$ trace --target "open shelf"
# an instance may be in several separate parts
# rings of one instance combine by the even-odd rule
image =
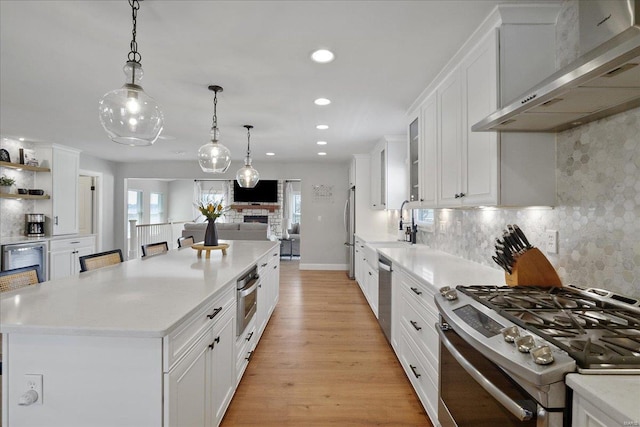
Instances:
[[[29,171],[38,172],[51,172],[50,168],[34,166],[26,165],[15,163],[0,161],[0,167],[12,168],[13,169]],[[43,196],[38,196],[41,197]]]
[[[0,198],[22,199],[41,200],[46,199],[50,199],[50,195],[36,195],[22,194],[4,193],[0,193]]]
[[[246,205],[232,204],[229,208],[239,211],[237,212],[241,212],[244,210],[268,210],[269,212],[273,212],[278,209],[280,209],[280,205],[274,204],[276,205],[270,204],[262,204],[252,205],[250,204]]]

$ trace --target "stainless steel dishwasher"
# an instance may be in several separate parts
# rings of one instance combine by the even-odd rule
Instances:
[[[392,261],[381,255],[379,255],[378,262],[379,273],[378,284],[378,321],[388,341],[391,342],[392,302],[392,292],[391,288],[392,282]]]

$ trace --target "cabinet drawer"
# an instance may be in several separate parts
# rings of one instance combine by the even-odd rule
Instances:
[[[407,300],[405,293],[402,294],[402,314],[401,318],[402,326],[406,329],[406,333],[413,339],[420,349],[423,354],[427,357],[429,363],[435,371],[438,367],[438,354],[439,338],[434,326],[437,322],[437,318],[428,313],[426,313],[422,310],[418,310],[416,306]]]
[[[49,241],[49,250],[52,252],[60,250],[73,249],[80,247],[93,247],[95,239],[92,235],[88,237],[81,237],[66,239],[57,239]]]
[[[256,320],[254,315],[254,319],[249,324],[242,335],[236,339],[236,382],[239,383],[249,362],[249,360],[257,344],[258,337],[257,336]]]
[[[400,339],[401,353],[401,363],[421,402],[429,414],[437,414],[438,402],[438,381],[437,370],[434,370],[429,364],[425,364],[419,354],[415,349],[411,339],[404,335]]]
[[[435,289],[430,286],[419,281],[410,276],[406,272],[402,271],[400,283],[402,289],[405,290],[412,296],[414,301],[418,301],[426,307],[433,306],[434,302]]]
[[[210,303],[182,323],[173,331],[163,339],[164,353],[164,371],[168,372],[173,365],[193,344],[206,329],[214,325],[223,315],[229,309],[234,309],[235,305],[235,287],[230,284],[225,287],[220,295],[216,296]]]

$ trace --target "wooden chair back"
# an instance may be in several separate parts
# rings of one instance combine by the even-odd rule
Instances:
[[[39,268],[38,264],[33,266],[23,267],[0,272],[0,292],[4,292],[17,289],[31,285],[33,285],[41,282],[41,279],[39,275]]]
[[[181,237],[177,240],[178,246],[179,248],[188,247],[189,247],[195,243],[194,241],[194,237],[192,236],[187,236],[185,237]]]
[[[89,271],[116,264],[123,262],[123,258],[122,253],[120,249],[114,249],[116,250],[107,251],[84,256],[80,257],[79,260],[81,268],[81,272]]]
[[[143,257],[155,255],[168,252],[169,248],[168,247],[168,243],[166,241],[162,242],[154,243],[143,245],[142,248]]]

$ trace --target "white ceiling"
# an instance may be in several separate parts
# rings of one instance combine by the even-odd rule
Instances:
[[[208,141],[213,111],[213,94],[206,87],[215,83],[225,88],[218,98],[218,119],[222,142],[232,151],[233,159],[243,159],[246,148],[246,124],[254,125],[251,140],[255,167],[262,161],[334,161],[346,159],[350,154],[368,152],[382,135],[405,134],[406,110],[499,1],[194,1],[144,0],[138,15],[137,39],[145,74],[142,84],[146,92],[160,103],[166,120],[162,138],[151,147],[127,147],[110,142],[98,120],[98,102],[103,94],[124,84],[122,69],[128,53],[131,36],[131,10],[126,0],[96,1],[0,1],[0,134],[5,137],[24,137],[29,141],[49,141],[78,148],[91,155],[115,161],[195,159],[198,148]],[[308,55],[320,46],[334,51],[337,57],[331,64],[315,64]],[[312,103],[318,96],[332,99],[332,105],[320,108]],[[315,124],[329,124],[330,130],[316,131]],[[316,146],[317,139],[329,141],[325,147]],[[320,160],[316,152],[325,151],[329,154]],[[277,154],[267,159],[268,150]]]

